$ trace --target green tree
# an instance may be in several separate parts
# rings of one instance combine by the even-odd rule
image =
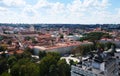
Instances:
[[[49,72],[49,76],[59,76],[58,73],[58,71],[57,66],[53,65],[50,65]]]
[[[39,68],[37,64],[33,63],[28,59],[22,59],[18,61],[19,62],[15,64],[11,69],[11,75],[14,76],[39,76]]]
[[[10,66],[10,67],[16,63],[17,61],[17,60],[15,56],[10,56],[8,59],[8,63]]]
[[[57,68],[56,70],[57,66],[56,66],[59,59],[60,59],[60,55],[58,53],[52,52],[48,52],[50,53],[47,53],[45,57],[42,59],[41,60],[39,65],[40,71],[40,75],[43,76],[50,76],[54,75],[57,76]],[[54,73],[53,74],[53,72],[54,72]]]
[[[19,73],[19,71],[20,67],[18,63],[16,63],[11,69],[11,75],[14,76],[20,76]]]
[[[23,50],[29,52],[32,54],[34,54],[34,50],[28,47],[27,47]]]
[[[6,71],[8,70],[7,60],[3,58],[1,59],[0,60],[0,74],[1,74]]]
[[[67,63],[66,60],[62,59],[63,60],[59,60],[57,64],[58,68],[58,75],[61,76],[70,76],[70,67]]]
[[[103,52],[105,48],[105,44],[103,43],[98,42],[96,45],[96,46],[99,50],[103,50]]]
[[[12,44],[12,41],[10,40],[6,43],[10,45]]]
[[[107,48],[107,50],[111,48],[111,45],[115,45],[113,44],[115,43],[107,42],[105,44]]]
[[[24,40],[28,40],[28,42],[31,38],[28,36],[24,38],[26,39]]]
[[[60,34],[60,38],[64,38],[64,35],[62,34]]]
[[[40,75],[43,76],[49,76],[51,68],[50,70],[50,67],[52,65],[56,66],[57,60],[55,59],[57,58],[51,55],[48,55],[42,59],[39,66],[40,66]]]
[[[46,52],[45,51],[41,51],[40,50],[39,55],[40,60],[44,57],[46,56]]]
[[[104,38],[112,38],[112,36],[107,33],[102,36]]]
[[[10,76],[12,75],[6,72],[3,72],[0,76]]]
[[[31,58],[31,53],[27,51],[24,51],[22,55],[23,58]]]
[[[93,43],[95,47],[98,41],[99,40],[104,37],[111,37],[108,33],[98,32],[92,32],[84,34],[82,38],[79,40],[82,41],[87,40],[93,42]],[[97,48],[98,47],[93,48],[96,50]]]
[[[20,71],[21,72],[20,76],[39,76],[39,67],[34,63],[28,62],[30,63],[28,63],[21,65],[19,66],[21,66]]]
[[[74,61],[72,60],[69,61],[70,65],[74,65]]]
[[[58,61],[60,58],[60,54],[56,52],[48,52],[46,56],[53,56],[55,59],[56,60]]]
[[[1,46],[0,44],[0,51],[6,51],[7,49],[7,45],[6,44],[2,44]]]

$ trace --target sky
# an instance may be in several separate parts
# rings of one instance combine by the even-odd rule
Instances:
[[[52,24],[50,23],[63,24],[119,24],[120,22],[120,0],[0,0],[0,23],[27,23],[31,24],[36,23],[34,24],[41,23],[45,23]]]

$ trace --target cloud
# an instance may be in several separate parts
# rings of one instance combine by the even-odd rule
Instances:
[[[2,3],[5,5],[10,7],[11,6],[16,6],[14,7],[18,6],[16,7],[21,7],[25,5],[26,5],[26,4],[25,0],[2,0]]]
[[[65,4],[66,3],[56,2],[49,2],[49,0],[37,0],[39,1],[35,4],[30,4],[27,1],[23,0],[2,0],[2,3],[6,5],[7,7],[0,7],[0,11],[1,15],[0,16],[4,18],[1,20],[0,21],[8,22],[28,23],[83,23],[87,24],[90,23],[112,23],[119,22],[114,20],[120,20],[120,10],[118,9],[116,10],[117,14],[113,14],[112,12],[108,11],[109,6],[111,6],[111,2],[110,4],[108,0],[73,0],[73,1],[69,3],[69,2]],[[8,7],[12,7],[10,8],[6,8]],[[2,11],[6,11],[6,13],[4,12]],[[12,8],[13,6],[13,9],[10,9]],[[11,15],[12,13],[12,17]],[[14,8],[15,7],[17,8]],[[19,8],[21,9],[18,9]]]
[[[40,0],[37,2],[38,3],[34,5],[34,8],[37,9],[43,8],[49,6],[51,4],[46,0]]]
[[[0,11],[4,12],[7,11],[8,11],[8,9],[4,7],[0,7]]]

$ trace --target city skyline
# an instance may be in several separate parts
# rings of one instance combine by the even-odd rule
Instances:
[[[114,0],[0,0],[0,23],[55,23],[60,24],[58,23],[76,24],[111,24],[119,24],[120,16],[120,4],[119,6],[120,1],[118,0],[117,1],[117,2]]]

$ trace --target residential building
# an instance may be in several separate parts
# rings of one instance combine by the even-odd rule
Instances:
[[[102,52],[97,53],[99,52],[95,53],[97,54],[91,54],[88,59],[84,60],[82,60],[79,64],[73,65],[71,67],[71,76],[120,76],[118,72],[120,71],[118,71],[120,66],[119,64],[120,62],[120,52],[115,52],[114,49],[110,49],[110,50]],[[119,68],[118,66],[119,65]]]

